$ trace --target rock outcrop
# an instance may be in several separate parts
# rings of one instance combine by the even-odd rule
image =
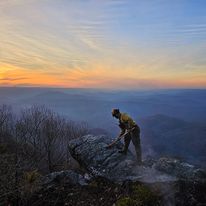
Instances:
[[[155,162],[153,165],[154,168],[158,170],[166,173],[177,177],[178,179],[190,181],[197,181],[195,182],[202,181],[206,181],[206,171],[202,169],[195,167],[195,166],[185,162],[183,162],[177,159],[171,158],[167,158],[163,157],[156,161]]]
[[[69,143],[69,150],[74,159],[76,159],[82,167],[75,171],[69,170],[51,173],[41,178],[39,188],[27,201],[28,206],[38,203],[38,205],[69,205],[90,206],[97,205],[108,206],[117,205],[115,206],[128,205],[134,206],[138,205],[185,206],[204,206],[206,203],[206,175],[205,171],[194,166],[176,159],[163,157],[158,160],[147,158],[140,167],[137,165],[135,156],[130,151],[126,156],[117,152],[123,145],[119,143],[111,149],[106,148],[107,144],[111,141],[108,137],[102,135],[98,136],[88,135],[74,140]]]
[[[109,138],[103,135],[97,136],[91,135],[87,135],[80,138],[72,140],[69,144],[69,149],[72,156],[85,170],[94,177],[102,177],[118,183],[126,182],[128,181],[136,183],[137,182],[149,186],[154,191],[155,191],[163,197],[163,205],[204,205],[206,201],[205,193],[206,191],[206,172],[189,164],[173,158],[161,158],[158,160],[149,159],[145,160],[141,166],[137,166],[136,157],[130,152],[126,155],[117,152],[123,146],[120,142],[111,149],[107,149],[106,147],[111,141]]]
[[[41,178],[41,180],[42,186],[47,187],[53,187],[54,185],[63,183],[65,184],[69,183],[71,185],[87,185],[86,178],[84,176],[77,172],[72,170],[65,170],[67,171],[54,172],[47,175]]]
[[[100,176],[116,181],[121,181],[130,180],[150,183],[155,182],[175,181],[181,179],[193,181],[202,181],[206,180],[206,173],[205,171],[194,166],[176,159],[170,158],[161,158],[158,160],[145,160],[141,166],[137,166],[136,157],[129,151],[127,155],[122,154],[117,151],[123,147],[121,142],[109,149],[105,147],[112,141],[105,135],[96,136],[92,135],[87,135],[77,139],[75,139],[69,142],[69,149],[71,154],[74,159],[78,161],[81,166],[94,176]]]
[[[121,148],[121,146],[119,143],[115,148],[107,149],[106,147],[109,143],[109,139],[104,136],[96,136],[88,135],[74,140],[69,143],[69,149],[71,154],[74,159],[78,161],[81,166],[85,168],[88,172],[94,176],[103,176],[109,179],[115,179],[124,176],[130,175],[130,170],[134,167],[135,161],[134,157],[130,152],[127,156],[119,154],[117,148]]]

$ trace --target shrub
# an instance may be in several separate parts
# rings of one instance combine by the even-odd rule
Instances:
[[[152,205],[150,206],[158,205],[158,201],[159,199],[158,195],[153,192],[149,189],[149,187],[142,185],[138,184],[136,185],[137,184],[133,185],[133,197],[139,204],[137,205],[149,205],[147,206]]]
[[[137,206],[137,202],[133,199],[129,197],[124,197],[120,199],[116,202],[115,206]]]
[[[123,197],[118,200],[115,205],[116,206],[156,206],[160,205],[159,200],[159,196],[150,190],[147,186],[135,183],[132,186],[132,192],[131,196]]]
[[[24,174],[24,178],[25,182],[31,184],[35,182],[40,176],[40,174],[36,171],[38,170],[33,170],[35,171],[25,172]]]

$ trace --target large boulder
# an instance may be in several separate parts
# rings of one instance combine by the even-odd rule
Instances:
[[[120,142],[116,145],[110,149],[105,147],[112,141],[108,137],[104,135],[96,136],[91,135],[87,135],[80,138],[73,140],[69,142],[69,149],[71,154],[74,159],[78,161],[80,165],[84,168],[91,174],[94,176],[100,176],[105,177],[111,180],[117,181],[134,180],[132,181],[149,182],[147,183],[157,182],[174,181],[177,179],[175,177],[159,171],[154,168],[151,168],[143,166],[138,166],[135,156],[129,151],[127,155],[122,154],[117,151],[124,146]]]

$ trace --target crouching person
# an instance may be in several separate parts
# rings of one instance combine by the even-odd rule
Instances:
[[[126,156],[128,149],[129,145],[132,139],[132,142],[135,148],[137,159],[138,164],[141,164],[142,162],[141,146],[140,139],[140,129],[138,125],[135,122],[128,114],[120,112],[119,109],[113,109],[112,112],[112,116],[118,119],[119,121],[119,126],[121,130],[121,134],[120,132],[119,137],[124,137],[124,148],[118,152],[125,154]],[[111,144],[107,147],[110,147],[114,144]]]

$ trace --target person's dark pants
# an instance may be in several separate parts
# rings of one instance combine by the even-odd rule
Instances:
[[[131,139],[132,141],[132,142],[135,148],[137,158],[137,162],[141,164],[142,160],[141,149],[140,136],[140,132],[138,128],[138,127],[134,129],[124,137],[124,141],[125,145],[124,144],[124,149],[123,149],[125,153],[129,150],[128,149]]]

